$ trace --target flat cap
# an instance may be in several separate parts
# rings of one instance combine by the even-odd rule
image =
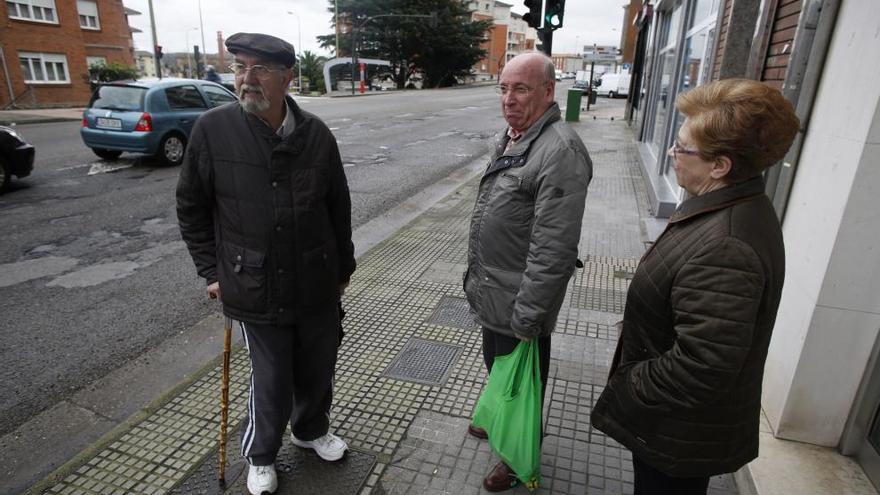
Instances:
[[[258,33],[236,33],[228,38],[225,43],[227,50],[231,53],[235,54],[241,51],[250,52],[268,60],[282,64],[286,67],[292,67],[296,60],[294,47],[289,43],[279,38],[269,35]]]

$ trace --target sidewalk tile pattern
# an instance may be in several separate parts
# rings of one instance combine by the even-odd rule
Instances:
[[[479,180],[475,178],[362,257],[345,297],[346,329],[337,364],[331,427],[357,452],[376,459],[371,472],[354,475],[360,494],[483,493],[482,479],[497,460],[486,442],[467,435],[469,419],[486,379],[479,332],[453,305],[462,299],[461,274],[466,262],[468,223]],[[592,154],[595,174],[588,195],[580,246],[584,266],[571,280],[554,335],[545,412],[541,494],[632,494],[633,478],[630,452],[589,425],[589,413],[604,384],[617,338],[615,324],[622,316],[627,288],[644,248],[639,220],[647,214],[647,196],[628,128],[624,122],[595,120],[576,126]],[[117,493],[165,493],[211,462],[216,463],[217,385],[220,371],[216,368],[69,473],[46,493],[102,493],[115,486]],[[386,370],[415,339],[454,347],[456,356],[442,365],[445,380],[421,383],[387,377]],[[231,425],[243,419],[248,367],[243,349],[234,356]],[[716,495],[737,493],[729,475],[713,479],[709,492]],[[320,481],[321,471],[304,465],[301,475]],[[292,484],[283,484],[278,493],[298,493]],[[509,493],[527,493],[521,485]]]

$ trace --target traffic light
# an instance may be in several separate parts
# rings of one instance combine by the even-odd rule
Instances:
[[[157,59],[161,59],[163,55],[162,50],[162,46],[158,45],[155,45],[155,55]]]
[[[538,29],[542,24],[542,14],[543,0],[525,0],[524,5],[530,10],[523,15],[523,20],[525,20],[530,27]]]
[[[546,7],[544,14],[545,26],[553,30],[562,27],[564,11],[565,0],[547,0]]]

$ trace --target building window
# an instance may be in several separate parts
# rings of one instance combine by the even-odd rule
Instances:
[[[67,83],[70,81],[67,69],[67,63],[65,55],[19,52],[19,60],[25,82],[30,83]]]
[[[9,17],[13,19],[18,19],[49,23],[58,24],[54,0],[16,0],[16,1],[6,1]]]
[[[90,56],[86,58],[88,68],[96,65],[101,66],[106,66],[107,62],[106,58],[101,56]]]
[[[79,18],[80,27],[84,29],[96,30],[100,29],[99,19],[97,5],[95,1],[85,0],[77,0],[77,7]]]

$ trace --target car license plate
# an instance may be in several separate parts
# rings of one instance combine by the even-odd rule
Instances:
[[[121,129],[122,125],[121,124],[121,119],[105,118],[98,117],[96,120],[97,127],[111,129]]]

